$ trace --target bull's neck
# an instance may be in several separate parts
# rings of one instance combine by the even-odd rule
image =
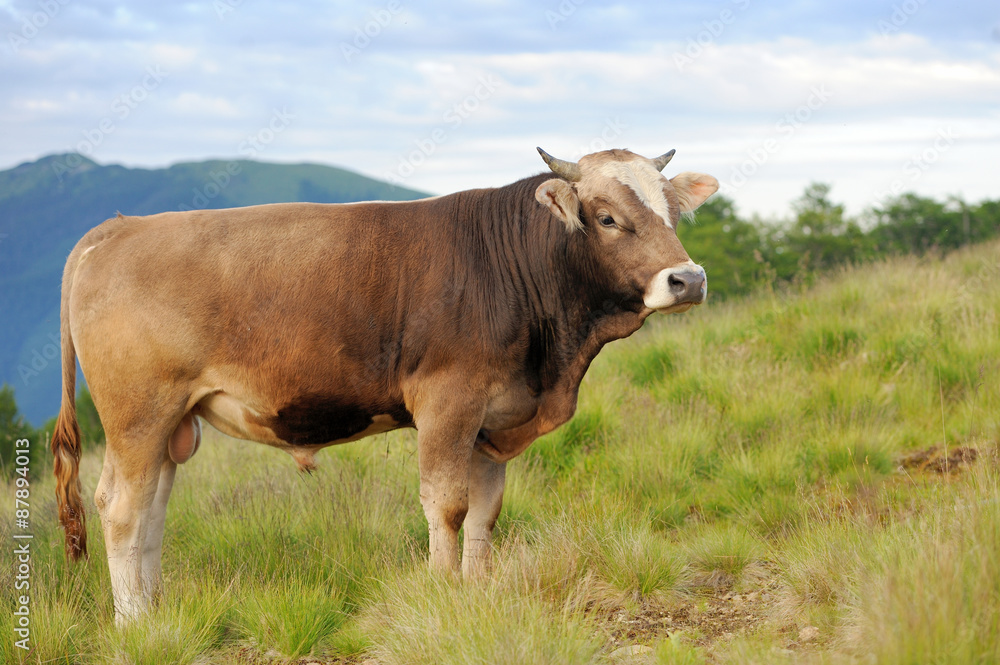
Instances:
[[[477,261],[482,261],[481,284],[492,290],[484,296],[497,307],[510,308],[495,319],[495,323],[507,322],[514,327],[529,325],[529,336],[526,362],[530,370],[537,372],[542,390],[577,373],[576,383],[605,343],[629,335],[640,327],[645,317],[634,304],[624,303],[603,288],[595,276],[599,271],[589,254],[581,231],[569,232],[563,223],[535,200],[535,189],[550,176],[540,175],[493,190],[482,190],[473,224],[483,251],[477,251]],[[496,335],[509,338],[510,330],[496,330]]]

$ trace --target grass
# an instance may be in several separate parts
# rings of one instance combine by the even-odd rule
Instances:
[[[511,593],[505,584],[492,583],[478,584],[432,576],[421,568],[383,585],[366,614],[364,624],[370,633],[381,636],[373,652],[378,662],[388,665],[444,665],[474,663],[546,664],[595,662],[602,643],[581,613],[555,612],[541,599],[532,595]]]
[[[82,466],[92,551],[89,564],[69,567],[63,560],[48,469],[32,479],[31,651],[23,652],[7,636],[0,644],[0,661],[16,663],[307,663],[607,663],[623,645],[650,646],[646,663],[1000,663],[1000,275],[1000,245],[993,243],[937,259],[901,259],[843,271],[799,293],[760,293],[741,302],[708,305],[685,315],[653,320],[631,339],[614,343],[600,355],[583,385],[578,416],[509,465],[505,506],[498,525],[496,567],[489,579],[469,584],[425,573],[427,527],[419,506],[414,433],[403,431],[327,450],[313,475],[301,475],[284,453],[210,432],[197,456],[180,469],[169,511],[164,556],[166,594],[153,617],[122,631],[115,628],[99,521],[92,502],[103,451],[88,452]],[[901,457],[932,446],[976,448],[976,462],[942,473],[904,469]],[[0,567],[0,596],[5,607],[15,607],[14,566]],[[11,544],[12,501],[4,501],[0,538]],[[5,636],[14,635],[12,617],[0,620]]]

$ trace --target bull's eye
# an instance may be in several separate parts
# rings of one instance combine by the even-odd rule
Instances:
[[[616,226],[614,218],[609,215],[603,215],[598,218],[599,223],[603,226],[608,228]]]

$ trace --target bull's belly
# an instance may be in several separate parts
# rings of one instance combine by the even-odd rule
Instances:
[[[194,391],[190,413],[199,416],[223,433],[238,438],[267,444],[290,452],[303,469],[312,468],[314,452],[328,446],[354,441],[373,435],[413,425],[411,414],[402,406],[381,410],[371,410],[359,405],[345,402],[334,396],[301,396],[286,404],[273,406],[242,391],[238,384],[223,388],[217,385]],[[486,407],[481,427],[487,431],[512,429],[529,421],[537,414],[539,398],[520,380],[493,387]]]
[[[393,413],[371,413],[359,407],[339,403],[334,399],[307,399],[284,406],[272,415],[261,414],[242,400],[224,391],[215,391],[201,398],[191,410],[192,414],[200,416],[221,432],[234,437],[275,446],[289,452],[303,469],[313,468],[313,456],[316,451],[327,446],[354,441],[369,436],[411,425],[405,411]]]

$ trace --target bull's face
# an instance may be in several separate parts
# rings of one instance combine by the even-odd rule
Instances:
[[[662,312],[684,311],[705,301],[707,283],[704,268],[692,262],[675,233],[681,213],[693,211],[718,189],[718,182],[713,176],[686,172],[668,180],[660,173],[675,151],[652,160],[625,150],[610,150],[587,155],[575,163],[555,159],[540,149],[543,158],[558,177],[542,183],[536,191],[536,198],[566,224],[571,233],[584,233],[589,255],[598,263],[602,277],[614,291],[636,300],[640,299],[646,308]]]

